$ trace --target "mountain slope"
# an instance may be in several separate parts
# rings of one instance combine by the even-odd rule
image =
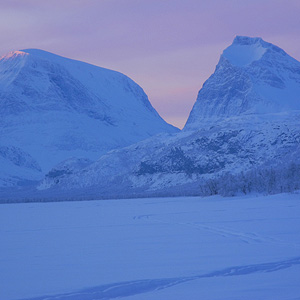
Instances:
[[[237,37],[231,46],[223,52],[215,72],[206,82],[201,90],[185,127],[182,132],[169,135],[163,134],[122,149],[112,151],[101,157],[97,162],[69,174],[63,173],[55,178],[46,177],[40,188],[67,194],[77,189],[84,191],[92,197],[160,195],[200,194],[200,185],[209,180],[225,174],[237,175],[241,172],[247,172],[257,168],[264,168],[286,166],[292,162],[300,163],[300,63],[289,56],[281,49],[259,38]],[[55,171],[63,172],[59,168]]]
[[[158,114],[152,106],[142,88],[126,76],[120,73],[58,56],[41,50],[30,49],[10,53],[0,59],[0,146],[2,150],[0,159],[7,161],[2,166],[13,163],[14,167],[2,167],[0,178],[3,185],[13,185],[20,179],[36,180],[40,178],[55,165],[66,159],[73,157],[90,159],[95,160],[102,154],[112,149],[126,146],[161,132],[174,132],[178,130],[166,123]],[[9,159],[9,153],[13,149],[19,149],[19,155],[32,158],[38,167],[31,169],[31,177],[25,174],[22,166]],[[2,149],[7,149],[7,153]]]

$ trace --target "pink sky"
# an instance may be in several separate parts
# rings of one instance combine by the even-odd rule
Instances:
[[[300,0],[294,0],[184,0],[58,0],[45,1],[37,0],[0,0],[0,28],[1,38],[0,55],[9,51],[30,48],[38,48],[58,54],[122,72],[140,84],[148,95],[152,104],[167,121],[179,127],[183,126],[196,99],[197,94],[203,83],[213,71],[224,48],[230,45],[235,35],[258,36],[269,42],[276,44],[296,59],[300,61]]]

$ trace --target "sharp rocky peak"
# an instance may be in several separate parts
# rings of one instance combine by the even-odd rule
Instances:
[[[264,41],[262,38],[258,37],[239,36],[238,37],[237,35],[234,39],[232,44],[248,46],[250,45],[257,44],[264,45],[266,47],[270,46],[273,44]]]
[[[283,56],[287,56],[286,52],[280,48],[270,43],[264,41],[262,38],[258,37],[236,36],[232,44],[227,48],[223,52],[221,58],[220,63],[222,63],[224,58],[228,61],[233,65],[239,67],[246,67],[250,65],[254,62],[258,61],[265,57],[266,53],[270,54]]]
[[[262,114],[285,113],[291,111],[300,110],[300,63],[280,48],[257,37],[254,38],[241,36],[237,36],[229,47],[224,50],[214,73],[204,84],[202,88],[199,92],[198,97],[185,127],[187,129],[195,129],[203,127],[207,123],[215,122],[220,119],[229,118],[252,114]]]

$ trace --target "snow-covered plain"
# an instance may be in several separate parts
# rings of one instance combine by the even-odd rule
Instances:
[[[273,196],[254,196],[227,198],[215,197],[202,198],[198,197],[166,198],[157,198],[79,202],[36,203],[20,204],[1,204],[0,209],[0,300],[22,299],[39,300],[88,300],[121,298],[125,300],[158,299],[223,299],[300,299],[300,194],[282,194]]]

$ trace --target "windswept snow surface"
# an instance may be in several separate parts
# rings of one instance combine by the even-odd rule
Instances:
[[[1,204],[0,209],[0,299],[7,300],[70,300],[129,299],[133,300],[166,299],[178,300],[221,299],[300,299],[300,194],[281,194],[267,197],[258,196],[229,198],[214,197],[204,198],[165,198],[72,202],[16,204]]]

